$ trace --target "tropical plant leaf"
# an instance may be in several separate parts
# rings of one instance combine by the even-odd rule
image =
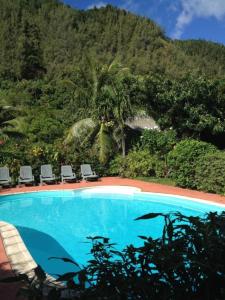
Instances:
[[[48,260],[55,259],[62,260],[62,261],[76,265],[78,268],[79,266],[79,264],[72,260],[68,258],[55,257],[51,257],[47,259],[50,259]]]
[[[148,240],[149,239],[145,236],[137,236],[140,238],[144,240]]]
[[[79,272],[68,272],[68,273],[61,275],[57,278],[57,281],[66,281],[70,280],[79,274]]]
[[[137,220],[152,219],[157,217],[160,216],[165,216],[161,213],[148,213],[150,214],[146,214],[142,216],[135,219],[136,220]]]
[[[45,272],[39,264],[34,270],[35,274],[40,281],[44,281],[46,278],[47,277]]]
[[[102,236],[95,236],[93,237],[87,237],[87,239],[94,240],[102,239],[103,240],[106,238]]]
[[[89,118],[78,121],[74,124],[73,125],[69,130],[65,140],[65,144],[68,144],[72,142],[76,142],[76,144],[81,145],[86,141],[87,141],[88,137],[95,131],[98,126],[97,122],[90,118]]]

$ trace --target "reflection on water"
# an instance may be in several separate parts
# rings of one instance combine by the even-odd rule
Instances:
[[[31,198],[27,198],[21,201],[20,199],[20,207],[24,207],[23,208],[31,206],[33,202],[33,199]]]
[[[51,205],[53,203],[54,199],[50,197],[46,198],[47,197],[42,197],[41,199],[41,203],[44,205]]]

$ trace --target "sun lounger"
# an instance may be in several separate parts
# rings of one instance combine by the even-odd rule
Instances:
[[[47,165],[42,165],[41,168],[40,183],[43,184],[44,182],[47,183],[55,182],[56,180],[55,176],[52,171],[52,166],[49,164],[45,164]]]
[[[8,167],[0,167],[0,185],[3,186],[7,186],[11,185],[11,178],[9,174],[9,170]]]
[[[34,182],[34,177],[32,173],[32,169],[31,166],[21,166],[20,169],[20,175],[18,179],[19,184],[33,184]]]
[[[82,179],[88,181],[93,181],[98,180],[99,176],[94,172],[92,170],[90,164],[82,164],[81,167],[81,171]]]
[[[65,165],[61,166],[61,179],[62,183],[66,182],[70,182],[78,180],[77,179],[75,173],[73,173],[72,168],[70,165]]]

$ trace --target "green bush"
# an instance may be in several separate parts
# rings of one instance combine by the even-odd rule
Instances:
[[[148,176],[155,176],[155,169],[156,161],[155,157],[152,156],[148,150],[143,150],[139,151],[131,151],[127,156],[127,167],[125,171],[125,176],[128,177]]]
[[[174,148],[168,155],[167,160],[168,167],[169,169],[170,175],[175,181],[178,186],[192,188],[196,188],[195,171],[197,162],[200,158],[204,156],[208,153],[212,153],[216,151],[216,147],[208,143],[195,140],[187,139],[189,140],[184,140],[178,143]]]
[[[0,166],[6,166],[8,167],[10,171],[10,175],[13,183],[16,183],[18,177],[20,165],[25,165],[25,158],[26,148],[23,144],[22,146],[18,141],[11,142],[13,141],[8,140],[6,143],[0,146]]]
[[[125,177],[125,170],[127,166],[127,159],[121,155],[118,155],[110,162],[109,167],[109,174],[113,176],[117,176],[118,175],[124,177]]]
[[[126,177],[131,177],[133,178],[141,176],[153,176],[162,177],[164,173],[164,162],[160,160],[159,160],[157,156],[153,155],[147,150],[146,149],[144,150],[136,150],[130,151],[126,157],[118,156],[111,162],[110,167],[110,174],[113,175],[118,175]]]
[[[20,166],[25,165],[31,165],[36,182],[39,182],[40,166],[47,163],[52,164],[55,175],[59,175],[60,163],[60,148],[56,144],[52,144],[38,143],[32,145],[25,141],[9,141],[2,147],[1,152],[2,158],[0,154],[0,166],[8,166],[14,183],[16,183],[19,175]]]
[[[145,130],[140,138],[139,147],[141,149],[148,149],[152,154],[156,154],[156,153],[162,156],[166,154],[173,149],[174,146],[177,142],[176,134],[175,131],[171,130],[166,131],[150,130]]]
[[[209,192],[221,194],[225,194],[225,153],[221,151],[216,151],[218,152],[207,154],[200,159],[197,163],[195,172],[196,172],[195,176],[196,180],[196,185],[199,190],[203,190]]]
[[[79,151],[73,147],[69,147],[64,145],[62,147],[62,140],[57,140],[52,144],[48,144],[44,142],[30,143],[25,140],[16,141],[12,140],[8,140],[4,145],[1,145],[0,154],[0,166],[8,166],[14,183],[17,183],[19,172],[20,166],[25,165],[31,165],[36,182],[39,182],[40,168],[41,164],[52,164],[54,172],[58,177],[60,174],[60,166],[63,164],[70,164],[73,168],[77,175],[79,176],[80,172],[80,165],[84,163],[90,163],[92,167],[100,176],[104,176],[108,175],[108,168],[99,163],[98,157],[95,155],[90,147],[80,149]]]

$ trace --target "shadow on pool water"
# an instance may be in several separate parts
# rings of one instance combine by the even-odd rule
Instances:
[[[58,243],[54,238],[47,234],[40,231],[36,230],[26,227],[16,226],[26,246],[30,252],[36,263],[40,265],[47,273],[54,276],[54,274],[63,274],[67,272],[75,271],[75,272],[79,269],[75,265],[68,263],[62,261],[57,259],[53,259],[49,260],[50,257],[61,257],[68,258],[74,260],[63,247],[63,246]]]

